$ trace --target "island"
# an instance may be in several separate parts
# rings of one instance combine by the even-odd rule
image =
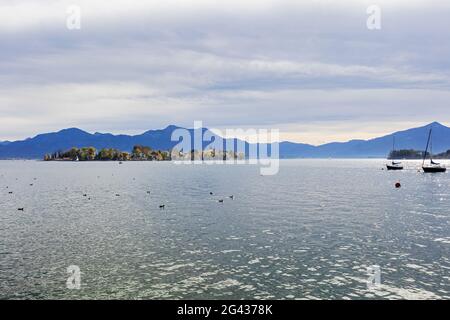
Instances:
[[[44,157],[44,161],[166,161],[171,160],[171,155],[169,151],[153,150],[149,147],[146,146],[136,145],[131,152],[126,152],[113,148],[104,148],[98,151],[93,147],[83,147],[81,148],[73,147],[69,150],[65,151],[58,151],[51,154],[46,154]]]
[[[174,149],[170,151],[164,150],[154,150],[149,146],[135,145],[130,153],[113,148],[103,148],[99,151],[94,147],[80,147],[82,148],[73,147],[66,151],[58,151],[44,156],[44,161],[159,161],[182,160],[241,160],[245,159],[245,155],[242,153],[238,153],[231,151],[225,151],[212,149],[204,150],[205,151],[192,150],[188,152],[184,152]]]
[[[397,159],[412,160],[416,160],[423,159],[425,154],[424,151],[420,151],[409,149],[405,149],[407,150],[396,150],[389,153],[388,159]],[[448,151],[434,155],[433,154],[433,158],[438,159],[450,159],[450,150],[448,150]],[[428,157],[431,155],[427,152],[426,157]]]

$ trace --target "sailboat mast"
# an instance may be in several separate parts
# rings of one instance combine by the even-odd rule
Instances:
[[[395,136],[393,136],[392,139],[392,148],[391,155],[392,165],[396,164],[395,163]]]
[[[426,147],[425,154],[424,152],[423,164],[422,166],[426,165],[425,164],[425,162],[427,155],[428,150],[430,143],[432,131],[432,128],[430,128],[429,134]]]
[[[431,136],[430,141],[430,160],[433,164],[433,140]]]
[[[393,137],[392,155],[392,164],[394,164],[395,160],[395,134]]]

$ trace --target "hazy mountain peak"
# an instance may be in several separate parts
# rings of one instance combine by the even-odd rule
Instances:
[[[57,132],[57,133],[61,133],[68,134],[66,133],[73,134],[89,134],[89,133],[85,131],[78,128],[72,127],[73,128],[69,128],[63,129]]]
[[[133,136],[125,135],[115,135],[108,133],[98,133],[92,134],[77,128],[67,128],[58,132],[43,134],[25,140],[6,143],[0,143],[0,158],[42,158],[44,154],[76,147],[92,146],[98,149],[105,148],[114,148],[125,151],[130,151],[134,145],[146,145],[154,149],[169,150],[178,142],[171,141],[171,133],[181,127],[170,125],[163,129],[150,130],[142,134]],[[280,143],[280,158],[292,158],[307,157],[311,158],[348,157],[360,158],[375,157],[385,157],[392,149],[393,136],[396,137],[396,149],[408,149],[423,150],[427,139],[427,127],[432,126],[437,129],[433,137],[433,145],[435,152],[444,152],[450,149],[450,129],[438,122],[434,122],[425,126],[397,132],[370,140],[352,140],[347,142],[331,143],[315,146],[292,142],[286,142]],[[195,129],[188,129],[191,133],[200,131],[205,132],[208,128],[199,128]]]
[[[155,133],[159,133],[163,132],[168,133],[166,132],[171,132],[176,129],[181,128],[175,125],[168,125],[167,127],[160,129],[152,129],[144,132],[143,134],[146,135]]]
[[[432,122],[430,125],[430,126],[437,127],[447,127],[445,126],[439,122],[435,121],[436,122]]]
[[[168,125],[167,127],[162,130],[165,131],[171,131],[179,128],[181,128],[175,125]]]

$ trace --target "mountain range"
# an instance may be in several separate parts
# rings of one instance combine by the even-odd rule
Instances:
[[[130,151],[134,145],[142,145],[149,146],[154,149],[171,150],[178,142],[171,141],[171,135],[174,130],[181,127],[171,125],[163,129],[157,130],[150,130],[138,135],[115,135],[108,133],[91,133],[75,128],[64,129],[57,132],[40,134],[34,137],[19,141],[8,141],[0,142],[0,159],[42,159],[44,154],[67,150],[73,147],[84,147],[91,146],[98,149],[105,148],[114,148],[124,151]],[[285,141],[280,143],[280,158],[385,158],[391,150],[394,137],[396,141],[396,149],[408,149],[421,150],[425,148],[429,128],[433,126],[433,148],[434,154],[450,150],[450,128],[435,122],[425,126],[397,132],[385,136],[367,140],[353,140],[346,142],[339,142],[329,143],[317,146],[306,144]],[[228,139],[227,142],[236,143],[238,139]],[[188,129],[192,135],[194,129]],[[209,131],[204,128],[196,130]],[[249,144],[245,143],[247,149]]]

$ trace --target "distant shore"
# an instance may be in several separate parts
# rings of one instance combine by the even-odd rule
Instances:
[[[425,157],[429,158],[431,155],[430,153],[426,153],[422,151],[420,151],[409,149],[411,150],[396,150],[391,152],[388,157],[389,160],[395,159],[396,160],[421,160],[425,158]],[[435,159],[443,160],[447,160],[450,159],[450,150],[448,150],[448,151],[431,156]]]
[[[199,151],[197,150],[191,150],[187,152],[183,152],[176,150],[167,151],[165,150],[154,150],[147,146],[137,145],[132,148],[131,153],[112,148],[104,148],[98,151],[93,147],[84,147],[80,148],[74,147],[66,151],[58,151],[51,154],[46,154],[43,159],[45,161],[118,161],[122,162],[127,161],[160,161],[183,160],[241,160],[245,159],[245,155],[241,153],[211,149]]]
[[[57,151],[51,154],[46,154],[44,157],[44,161],[164,161],[171,160],[171,155],[169,151],[154,150],[149,147],[140,145],[135,145],[131,153],[112,148],[104,148],[98,151],[93,147],[83,147],[81,148],[73,147],[69,150],[65,151]]]

